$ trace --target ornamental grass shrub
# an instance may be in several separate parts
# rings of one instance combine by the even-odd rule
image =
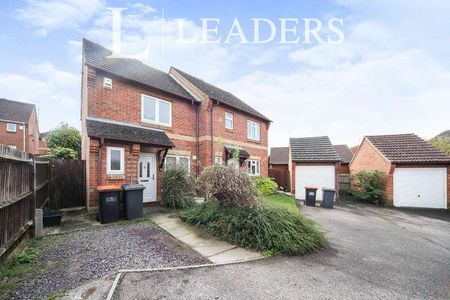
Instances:
[[[312,222],[301,215],[279,207],[262,203],[248,207],[241,207],[231,203],[220,203],[219,201],[212,199],[185,211],[181,212],[180,216],[182,220],[192,225],[197,226],[214,235],[228,242],[244,247],[252,248],[259,251],[266,253],[295,255],[322,248],[326,242],[323,233],[316,229]]]
[[[223,204],[230,203],[240,207],[250,207],[256,205],[258,202],[259,193],[253,180],[249,175],[234,168],[222,165],[214,165],[216,166],[206,167],[197,180],[197,186],[200,191],[205,194],[207,198],[213,198]]]
[[[351,177],[352,182],[352,186],[350,192],[354,196],[358,199],[363,201],[375,203],[375,204],[379,205],[383,203],[383,196],[385,188],[386,180],[386,175],[379,171],[376,170],[372,171],[362,171]]]
[[[278,184],[274,181],[268,177],[259,177],[255,179],[255,183],[258,190],[261,194],[262,195],[270,195],[278,192]]]
[[[179,209],[183,209],[188,207],[194,204],[194,198],[196,194],[196,190],[195,181],[183,168],[179,167],[172,167],[166,171],[163,181],[162,186],[162,202],[164,206],[171,208]]]

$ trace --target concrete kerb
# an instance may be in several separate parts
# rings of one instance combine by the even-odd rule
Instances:
[[[263,259],[266,257],[257,257],[255,258],[245,259],[237,261],[218,263],[205,264],[185,266],[171,267],[156,268],[136,269],[121,269],[119,270],[107,296],[106,300],[111,300],[118,285],[122,274],[131,273],[155,272],[170,271],[183,270],[190,269],[207,268],[228,265],[237,264],[249,262]]]

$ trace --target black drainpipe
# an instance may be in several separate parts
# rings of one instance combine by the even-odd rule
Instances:
[[[104,142],[104,138],[101,138],[99,143],[98,156],[99,156],[98,163],[97,185],[102,185],[103,182],[102,177],[102,149]]]

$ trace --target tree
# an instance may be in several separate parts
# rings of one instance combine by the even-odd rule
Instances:
[[[51,157],[60,158],[71,159],[75,159],[80,156],[81,144],[81,136],[79,132],[76,128],[72,127],[65,123],[60,123],[57,128],[50,132],[48,136],[46,141],[49,148],[51,149],[50,154]]]
[[[443,152],[449,154],[450,156],[450,138],[435,138],[431,140],[430,141],[430,142],[433,146],[437,148]]]

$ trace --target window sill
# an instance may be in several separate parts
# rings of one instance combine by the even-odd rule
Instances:
[[[249,142],[257,144],[261,144],[261,141],[259,140],[255,140],[247,138],[247,142]]]
[[[155,123],[147,121],[142,121],[141,119],[141,126],[143,126],[149,128],[153,128],[165,130],[172,130],[172,125],[164,125],[157,123]]]
[[[126,179],[126,176],[123,174],[107,174],[107,179],[112,180],[122,180]]]
[[[232,133],[234,133],[234,129],[225,128],[225,131]]]

